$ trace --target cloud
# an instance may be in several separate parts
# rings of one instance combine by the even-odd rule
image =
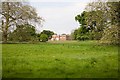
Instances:
[[[84,9],[86,5],[86,3],[82,2],[81,3],[73,2],[75,3],[71,2],[63,2],[59,3],[55,2],[49,3],[50,2],[46,3],[32,3],[33,6],[36,7],[38,14],[44,18],[45,20],[44,24],[42,28],[39,28],[43,30],[44,29],[51,30],[59,34],[65,33],[70,34],[72,30],[77,28],[78,26],[79,28],[79,24],[75,21],[74,17],[82,12],[83,12]],[[42,6],[39,5],[43,4],[42,5]],[[48,6],[45,6],[46,5]]]

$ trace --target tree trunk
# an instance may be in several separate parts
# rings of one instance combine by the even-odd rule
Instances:
[[[3,32],[3,43],[7,43],[8,33],[8,27],[9,23],[8,25],[9,19],[9,17],[6,18],[6,23],[5,30]]]
[[[3,43],[7,43],[7,31],[4,31],[3,34]]]
[[[6,22],[3,24],[5,24],[5,28],[3,32],[3,43],[7,43],[8,34],[9,22],[9,3],[7,1],[7,8],[6,17],[5,15]]]

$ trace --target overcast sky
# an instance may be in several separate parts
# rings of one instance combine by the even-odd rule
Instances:
[[[40,31],[45,30],[49,30],[53,31],[58,34],[64,34],[62,33],[69,34],[70,34],[72,30],[73,30],[79,27],[79,25],[75,20],[75,16],[79,14],[84,11],[84,9],[87,3],[91,1],[89,0],[68,0],[70,1],[66,0],[33,0],[35,1],[31,0],[30,2],[30,6],[31,5],[35,8],[36,8],[38,14],[45,19],[45,22],[43,23],[43,27],[38,30],[42,30]]]

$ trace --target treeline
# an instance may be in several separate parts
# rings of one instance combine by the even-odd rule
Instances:
[[[94,2],[90,3],[86,6],[85,11],[83,11],[80,15],[79,13],[76,17],[75,15],[75,20],[79,22],[80,26],[78,29],[74,30],[71,34],[73,38],[73,39],[78,40],[98,40],[102,43],[118,44],[119,42],[119,30],[120,30],[119,28],[120,24],[119,26],[120,20],[120,1],[118,2],[103,2],[99,0],[98,2]]]
[[[50,38],[51,40],[51,38],[54,33],[53,31],[45,30],[41,31],[43,32],[37,33],[36,32],[35,27],[29,24],[25,24],[23,25],[18,25],[16,29],[12,32],[9,33],[8,37],[8,41],[17,42],[40,42],[38,41],[43,42],[45,42],[49,40]]]

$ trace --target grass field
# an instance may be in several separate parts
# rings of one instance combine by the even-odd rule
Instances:
[[[3,44],[2,46],[2,50],[3,70],[3,78],[117,78],[118,76],[118,47],[113,45],[101,45],[94,41],[77,42],[75,41],[71,42],[67,41],[69,42],[53,42],[34,44]]]

